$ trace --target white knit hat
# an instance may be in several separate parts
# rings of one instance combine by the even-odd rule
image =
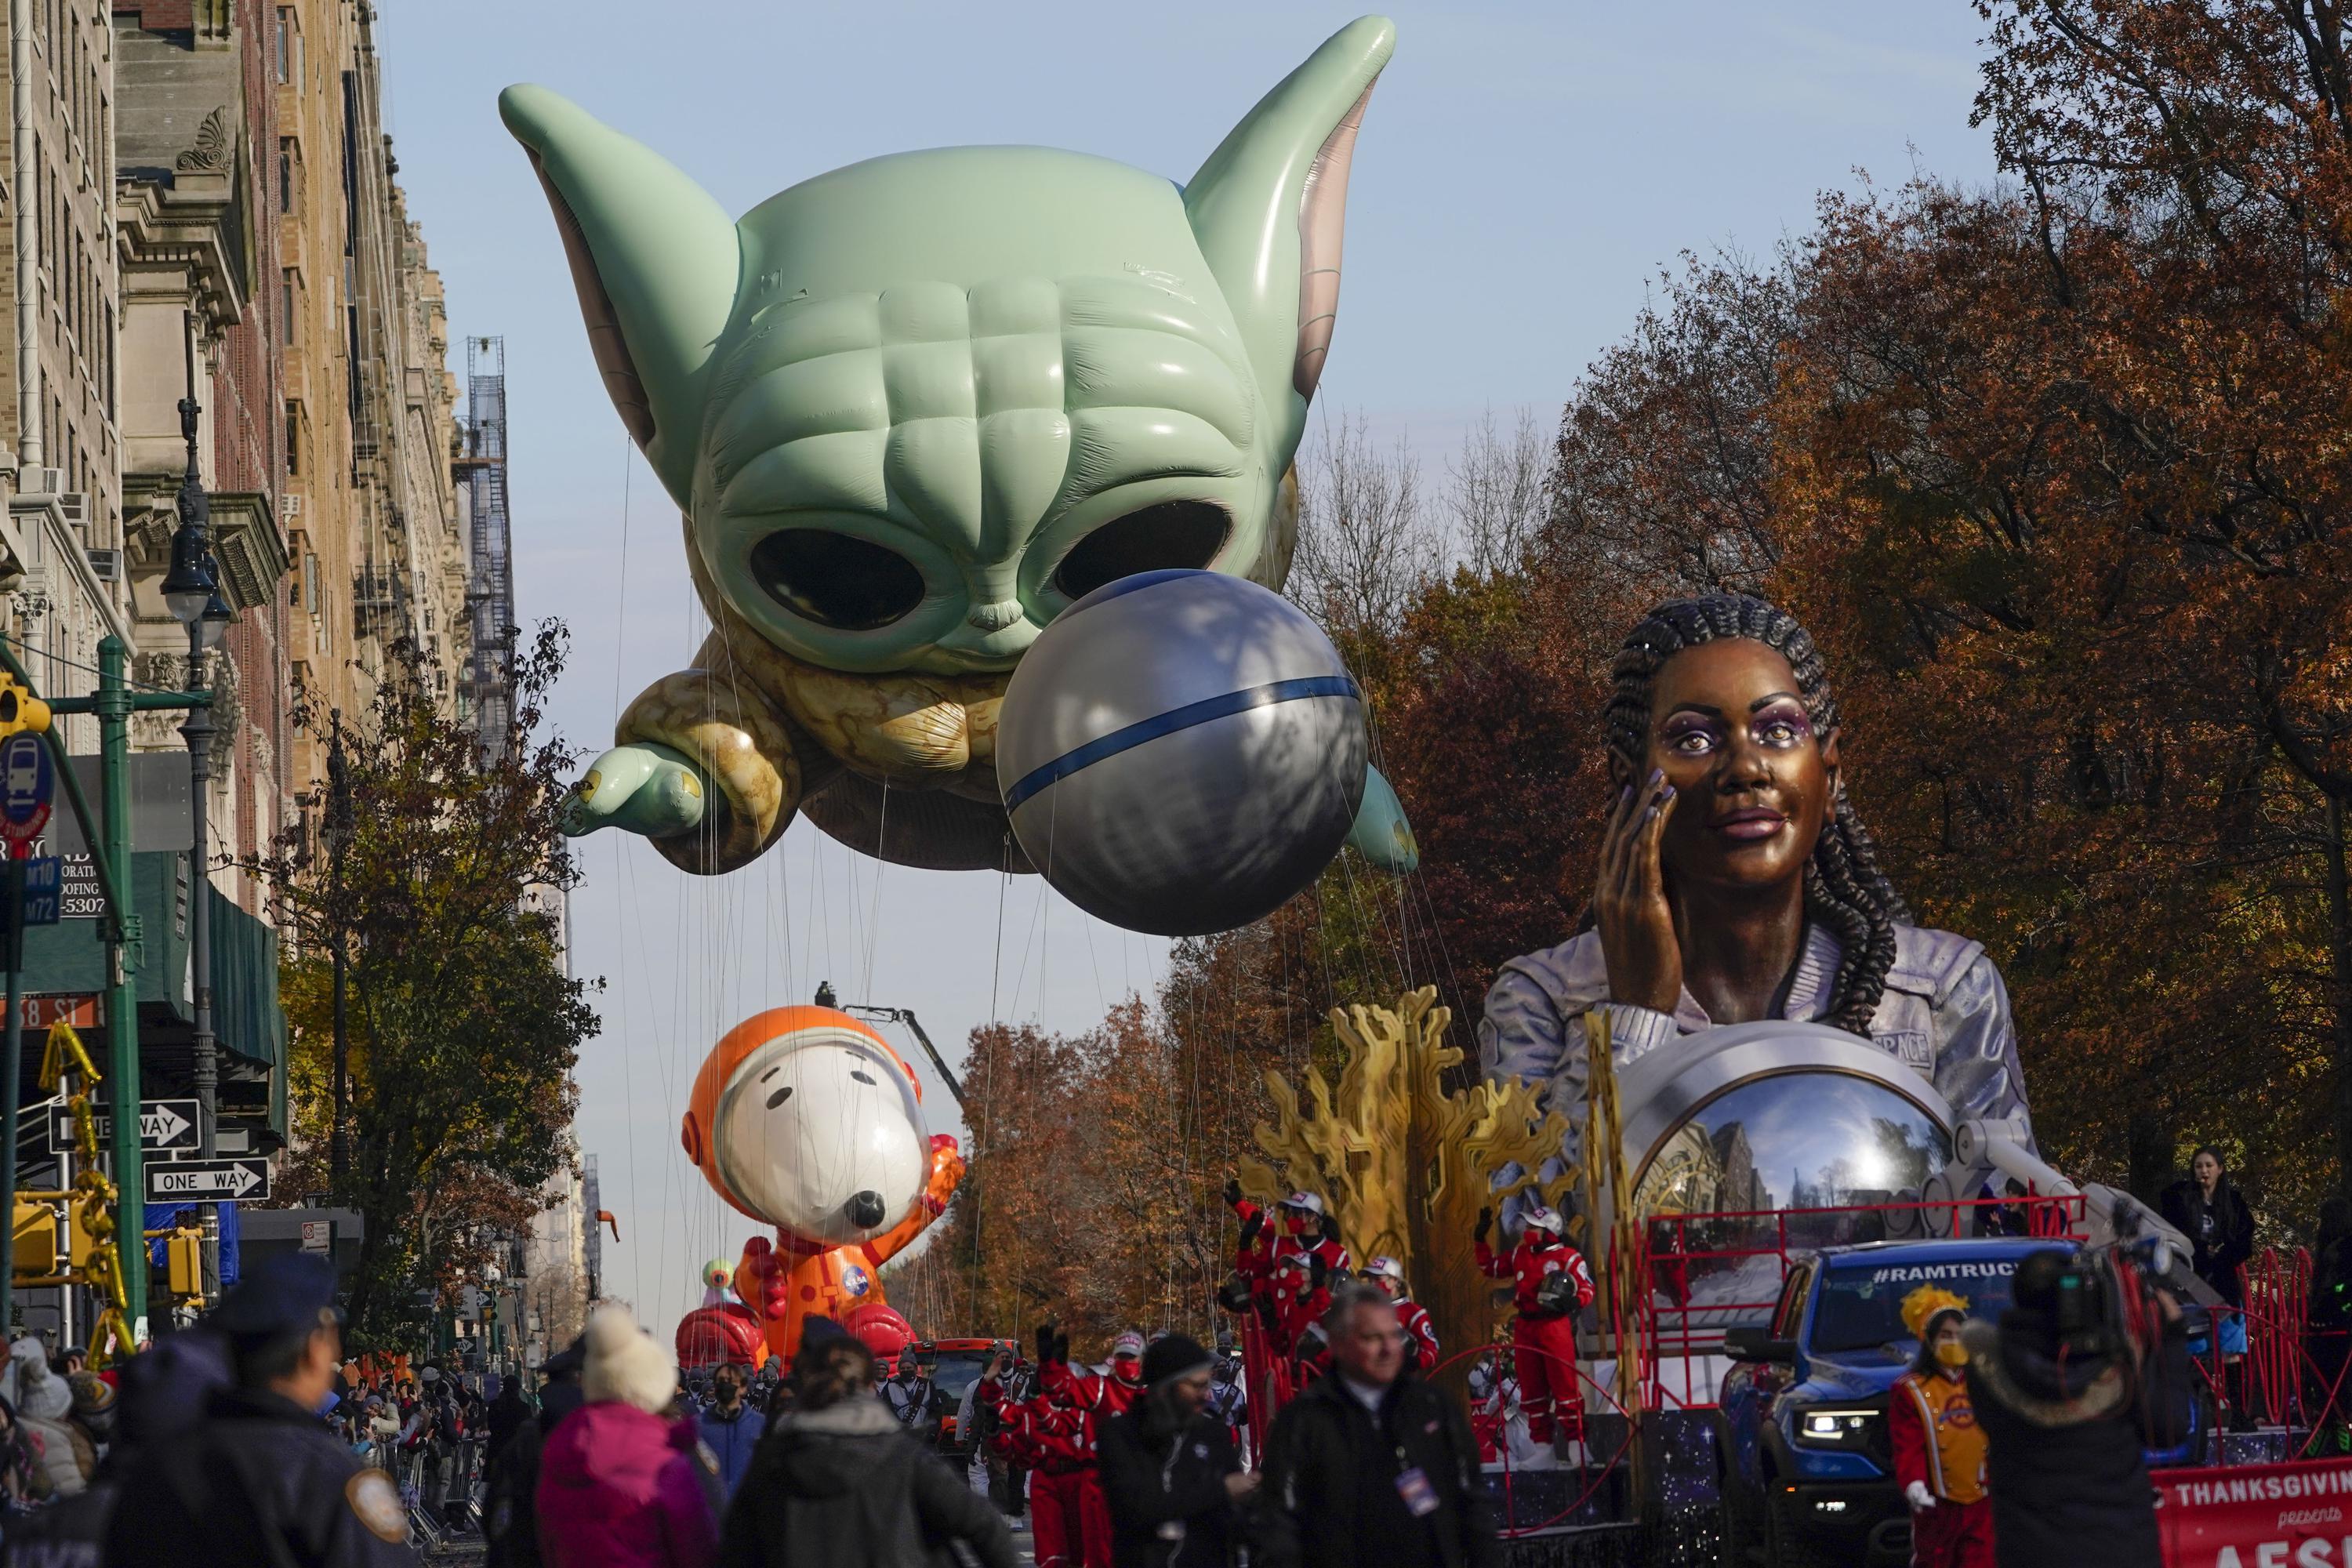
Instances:
[[[677,1370],[671,1352],[642,1330],[627,1306],[616,1303],[599,1307],[588,1319],[585,1332],[585,1362],[581,1386],[588,1403],[619,1402],[648,1413],[659,1413],[671,1403],[678,1384]]]

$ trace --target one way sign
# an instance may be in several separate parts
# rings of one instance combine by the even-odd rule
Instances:
[[[147,1152],[192,1151],[197,1146],[198,1101],[193,1099],[142,1101],[141,1108],[142,1149]],[[69,1152],[77,1147],[73,1122],[69,1108],[61,1100],[48,1101],[49,1150],[53,1152]],[[104,1146],[111,1138],[110,1110],[99,1108],[93,1110],[94,1133]]]
[[[269,1171],[266,1160],[255,1158],[205,1162],[199,1161],[149,1164],[143,1167],[147,1203],[234,1200],[260,1201],[269,1196]]]

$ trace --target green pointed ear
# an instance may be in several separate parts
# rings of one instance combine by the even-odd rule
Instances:
[[[507,88],[499,100],[503,121],[527,151],[553,206],[599,370],[625,425],[680,507],[688,507],[709,361],[732,310],[740,272],[740,243],[734,224],[707,193],[668,162],[546,89],[526,84]]]
[[[1189,223],[1242,329],[1279,446],[1272,455],[1276,470],[1286,468],[1303,431],[1307,408],[1320,375],[1336,314],[1347,181],[1356,136],[1372,84],[1393,52],[1394,26],[1386,17],[1366,16],[1343,28],[1258,103],[1208,159],[1183,192]]]

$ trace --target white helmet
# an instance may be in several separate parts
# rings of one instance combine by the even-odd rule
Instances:
[[[1530,1202],[1522,1208],[1520,1217],[1524,1228],[1548,1230],[1556,1239],[1563,1234],[1562,1222],[1559,1214],[1539,1202]]]
[[[1369,1260],[1362,1272],[1368,1279],[1391,1281],[1394,1287],[1390,1292],[1391,1296],[1402,1298],[1405,1291],[1405,1276],[1400,1261],[1392,1257],[1378,1256]]]
[[[1316,1194],[1297,1190],[1280,1203],[1279,1207],[1302,1209],[1318,1215],[1325,1214],[1325,1204]]]

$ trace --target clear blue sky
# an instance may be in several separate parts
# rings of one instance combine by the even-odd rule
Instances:
[[[963,142],[1043,143],[1112,156],[1182,181],[1255,100],[1355,12],[1283,1],[1162,6],[1014,0],[991,5],[620,3],[616,0],[400,0],[381,8],[386,110],[404,188],[446,285],[458,371],[466,334],[503,334],[508,362],[517,593],[524,619],[561,616],[574,631],[573,661],[555,710],[565,734],[593,750],[606,743],[618,703],[688,658],[700,638],[674,511],[638,461],[625,478],[625,438],[594,374],[556,235],[535,180],[495,115],[498,89],[518,79],[545,83],[673,159],[734,213],[804,177],[880,153]],[[1968,125],[1981,27],[1967,0],[1706,0],[1678,5],[1514,3],[1394,5],[1400,43],[1368,111],[1350,184],[1346,290],[1321,398],[1408,438],[1432,468],[1482,407],[1535,406],[1549,423],[1582,365],[1625,331],[1662,268],[1722,245],[1759,253],[1808,224],[1817,191],[1929,173],[1972,182],[1991,177],[1989,141]],[[1081,1029],[1132,988],[1149,992],[1165,947],[1100,926],[1024,880],[879,869],[800,824],[763,863],[722,880],[685,878],[638,843],[603,834],[583,844],[586,881],[572,898],[577,972],[605,977],[604,1031],[583,1058],[580,1131],[625,1238],[607,1251],[607,1288],[665,1326],[698,1300],[698,1264],[735,1251],[751,1226],[718,1206],[677,1150],[677,1130],[693,1073],[719,1034],[756,1009],[806,998],[828,976],[845,996],[914,1007],[950,1055],[992,1015]]]

